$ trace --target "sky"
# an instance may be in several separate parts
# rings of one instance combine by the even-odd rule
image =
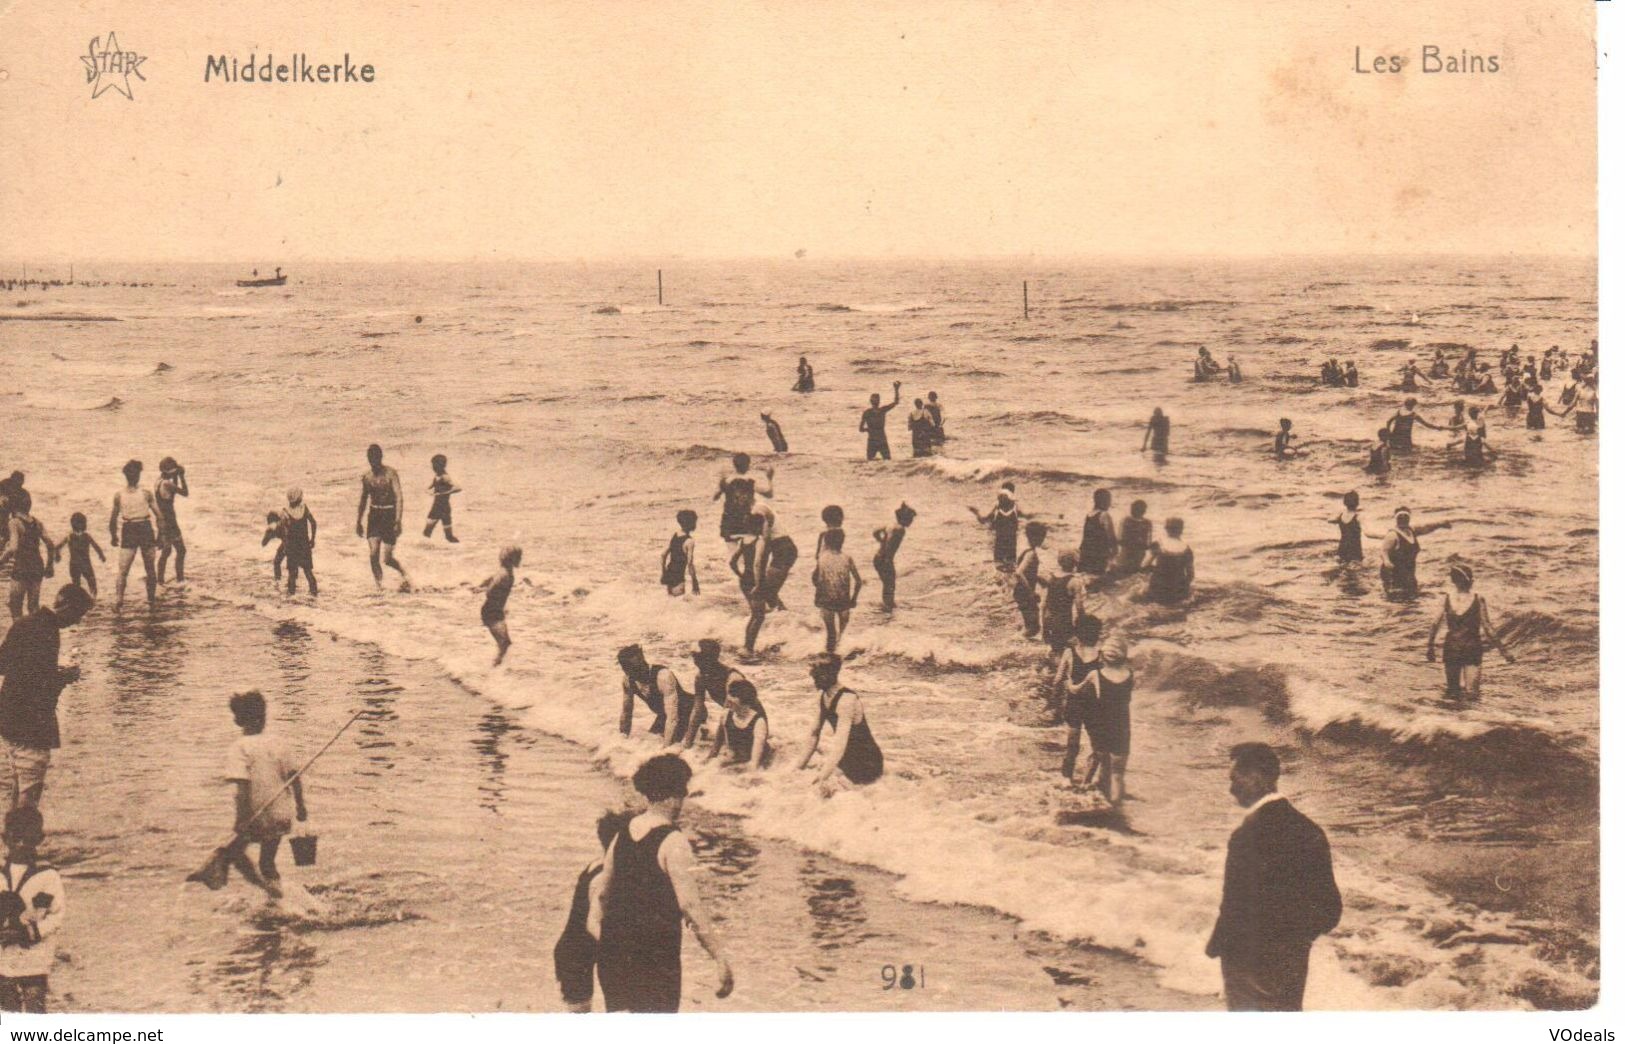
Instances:
[[[1092,2],[640,2],[431,2],[121,3],[0,0],[0,256],[12,261],[133,260],[537,260],[619,257],[937,257],[1347,253],[1595,253],[1596,120],[1593,0],[1394,2],[1390,0],[1096,0]],[[372,84],[204,83],[206,56],[266,55],[374,64]],[[86,81],[89,42],[109,33],[144,58],[126,96]],[[1422,74],[1420,52],[1424,45],[1499,57],[1497,74]],[[1355,49],[1412,59],[1400,74],[1355,73]]]

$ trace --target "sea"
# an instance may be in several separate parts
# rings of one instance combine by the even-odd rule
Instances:
[[[718,532],[717,480],[738,450],[776,471],[773,508],[803,554],[745,672],[756,681],[784,756],[805,745],[818,711],[805,663],[824,643],[808,577],[821,508],[841,504],[853,554],[870,577],[868,537],[904,500],[919,512],[899,553],[898,608],[885,614],[867,591],[841,647],[888,766],[881,783],[823,798],[786,755],[763,775],[699,764],[686,817],[741,985],[721,1002],[704,952],[688,942],[684,1006],[709,1010],[1214,1008],[1222,1003],[1218,965],[1202,953],[1219,901],[1227,837],[1242,815],[1227,791],[1228,749],[1262,739],[1283,753],[1282,791],[1327,831],[1346,907],[1341,925],[1314,948],[1306,1006],[1353,1009],[1574,1009],[1595,1003],[1599,984],[1597,443],[1558,418],[1536,433],[1485,397],[1493,462],[1474,472],[1431,430],[1381,479],[1362,470],[1407,359],[1560,345],[1577,355],[1597,334],[1593,259],[1319,257],[1167,262],[689,261],[291,266],[285,287],[236,288],[236,265],[78,265],[73,285],[13,286],[0,301],[0,472],[24,470],[38,516],[58,540],[79,511],[106,548],[106,517],[126,459],[186,465],[187,584],[112,611],[113,563],[98,566],[103,601],[64,644],[85,675],[63,698],[63,736],[45,795],[49,854],[65,868],[72,912],[52,990],[66,1009],[178,1011],[559,1010],[550,954],[601,810],[630,800],[629,773],[658,747],[643,719],[622,739],[617,648],[635,641],[686,677],[691,644],[712,636],[739,662],[746,614]],[[1065,737],[1046,695],[1048,649],[1027,639],[977,519],[1007,480],[1059,547],[1074,546],[1096,488],[1185,522],[1197,580],[1188,606],[1148,606],[1135,580],[1104,593],[1098,612],[1132,645],[1134,741],[1121,820],[1080,819],[1058,773]],[[322,837],[317,867],[291,869],[305,902],[267,908],[240,882],[217,894],[181,882],[230,831],[228,695],[257,687],[293,749],[313,754],[355,711],[365,712],[314,768],[308,795]],[[1468,562],[1515,663],[1487,651],[1479,703],[1443,703],[1443,669],[1423,656],[1451,562]],[[366,445],[377,442],[405,485],[404,589],[375,590],[354,521]],[[297,485],[317,519],[318,596],[285,596],[273,581],[263,521]],[[1377,580],[1378,543],[1402,505],[1421,529],[1420,598],[1391,602]],[[508,543],[525,550],[509,612],[514,651],[495,669],[476,590]],[[658,583],[660,560],[682,508],[697,510],[700,595],[673,599]],[[448,456],[459,544],[422,536],[435,453]],[[944,403],[946,439],[940,455],[911,459],[905,413],[930,390]],[[902,381],[888,461],[865,462],[861,409]],[[1361,493],[1367,563],[1338,569],[1334,518],[1347,491]],[[1199,345],[1241,364],[1243,382],[1195,383],[1191,362]],[[1141,451],[1146,419],[1159,406],[1173,421],[1166,460]],[[1323,388],[1317,373],[1327,355],[1359,365],[1359,388]],[[1307,454],[1278,462],[1267,449],[1280,418],[1291,418]],[[1442,425],[1455,394],[1423,387],[1421,413]],[[771,454],[760,413],[781,423],[790,452]],[[926,969],[921,989],[886,988],[903,965]],[[800,356],[816,368],[816,392],[792,392]]]

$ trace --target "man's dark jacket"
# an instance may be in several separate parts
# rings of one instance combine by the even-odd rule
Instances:
[[[1343,904],[1334,878],[1328,841],[1323,831],[1283,798],[1270,801],[1249,815],[1230,837],[1220,912],[1206,951],[1210,955],[1250,965],[1284,948],[1304,947],[1339,924]]]

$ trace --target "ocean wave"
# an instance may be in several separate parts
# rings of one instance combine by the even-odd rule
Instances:
[[[1370,347],[1376,350],[1388,350],[1405,349],[1411,347],[1412,343],[1409,339],[1379,339],[1371,342]]]

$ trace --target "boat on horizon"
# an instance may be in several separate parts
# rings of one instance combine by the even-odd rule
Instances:
[[[286,279],[279,266],[275,271],[275,277],[259,278],[257,269],[253,270],[252,274],[255,278],[245,280],[240,279],[235,282],[238,287],[257,287],[280,286],[285,285]]]

